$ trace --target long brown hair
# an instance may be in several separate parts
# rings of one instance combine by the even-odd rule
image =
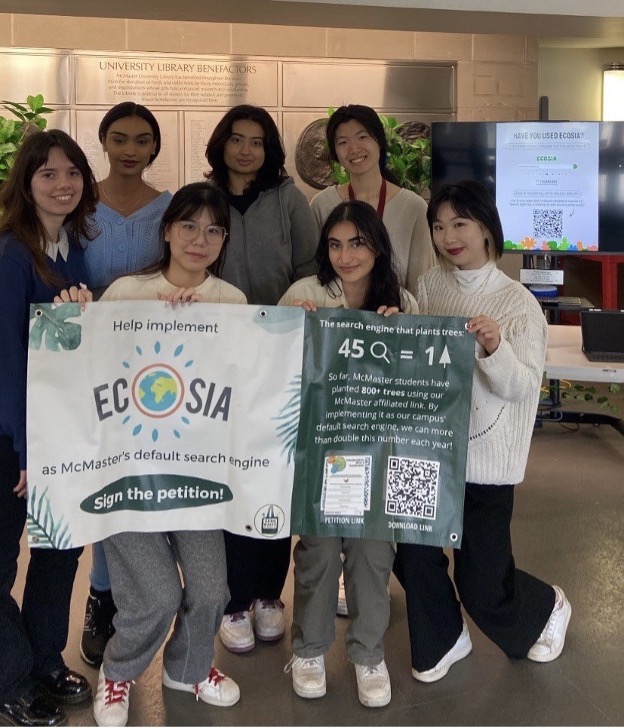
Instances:
[[[47,163],[50,152],[54,147],[60,148],[81,174],[83,181],[83,191],[77,207],[65,217],[64,224],[69,234],[70,244],[79,245],[79,238],[92,239],[93,234],[89,217],[94,214],[98,196],[95,178],[84,153],[77,143],[66,133],[55,128],[47,131],[36,131],[25,138],[17,154],[8,179],[0,190],[0,234],[10,232],[25,246],[32,258],[36,273],[50,288],[61,283],[49,266],[45,250],[46,231],[36,212],[36,206],[32,196],[31,185],[35,172]]]

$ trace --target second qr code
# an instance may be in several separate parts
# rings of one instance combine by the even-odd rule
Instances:
[[[385,513],[388,515],[418,517],[435,520],[437,511],[440,462],[415,458],[392,456],[388,460]]]

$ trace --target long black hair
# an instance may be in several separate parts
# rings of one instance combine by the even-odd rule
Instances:
[[[489,258],[496,260],[503,256],[504,246],[504,236],[501,222],[494,198],[485,186],[474,180],[467,179],[451,184],[446,184],[440,187],[431,197],[427,212],[427,218],[433,240],[433,226],[437,218],[438,212],[441,205],[448,202],[457,216],[475,221],[485,229],[485,244]],[[434,249],[437,256],[442,256],[434,244]]]
[[[147,166],[149,167],[157,157],[161,148],[161,134],[159,125],[153,113],[143,105],[128,101],[118,104],[113,107],[106,113],[101,122],[98,131],[98,136],[100,143],[104,143],[106,135],[111,125],[115,122],[121,119],[134,116],[139,117],[148,123],[152,131],[153,140],[155,144],[154,152],[150,156]]]
[[[354,224],[360,237],[376,257],[369,281],[369,286],[362,310],[376,311],[382,305],[404,308],[401,296],[401,289],[394,262],[394,254],[387,230],[382,220],[373,207],[363,201],[353,200],[339,203],[332,211],[325,222],[321,231],[319,244],[316,253],[318,268],[317,276],[320,283],[328,288],[332,295],[332,283],[342,285],[332,265],[329,256],[329,239],[332,228],[343,220]]]
[[[342,106],[335,110],[329,119],[326,128],[326,135],[330,159],[338,163],[336,151],[335,140],[337,130],[340,125],[352,120],[359,122],[374,139],[380,148],[379,165],[382,176],[391,183],[398,184],[398,180],[386,167],[388,148],[387,141],[383,125],[376,111],[370,107],[364,105],[352,104]]]
[[[206,269],[218,278],[223,270],[230,227],[230,217],[229,204],[223,192],[211,182],[196,182],[184,186],[175,193],[163,215],[159,230],[160,241],[164,252],[159,261],[139,271],[139,275],[157,274],[165,270],[169,267],[171,259],[171,251],[169,242],[165,238],[166,232],[173,223],[183,220],[187,220],[204,207],[209,209],[212,215],[214,224],[224,227],[228,234],[223,243],[218,258]]]
[[[288,175],[284,166],[285,160],[285,153],[279,131],[274,121],[270,115],[264,108],[246,104],[242,104],[232,108],[224,115],[215,128],[207,144],[205,155],[212,169],[208,177],[224,190],[228,190],[228,169],[224,160],[224,148],[232,134],[233,123],[240,120],[249,120],[260,125],[264,133],[264,138],[263,142],[265,155],[264,163],[247,189],[263,191],[279,185],[286,179]]]

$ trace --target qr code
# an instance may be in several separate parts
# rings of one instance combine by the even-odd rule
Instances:
[[[563,210],[559,209],[535,209],[533,212],[533,237],[537,239],[544,239],[546,238],[559,239],[563,237]]]
[[[390,515],[399,515],[435,519],[438,499],[438,491],[440,462],[414,458],[392,456],[388,460],[388,466],[386,484],[386,495],[385,514]]]

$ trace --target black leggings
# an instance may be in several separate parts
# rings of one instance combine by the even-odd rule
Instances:
[[[5,657],[0,662],[0,696],[9,693],[30,674],[45,674],[63,666],[62,652],[67,641],[71,595],[79,557],[83,549],[79,548],[64,550],[32,548],[25,585],[21,614],[11,593],[16,578],[20,541],[26,519],[26,499],[17,497],[12,491],[19,479],[19,463],[10,438],[0,435],[0,645]]]

